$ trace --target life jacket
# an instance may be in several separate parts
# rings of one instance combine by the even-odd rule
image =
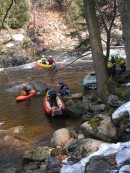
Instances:
[[[119,63],[120,65],[124,65],[125,63],[124,59],[123,61],[122,59]]]
[[[68,88],[65,89],[66,94],[70,94],[71,90]]]
[[[25,95],[23,96],[28,95],[30,94],[30,89],[26,87],[23,87],[21,91],[21,95]]]
[[[67,84],[63,84],[60,89],[60,95],[63,96],[70,94],[71,90],[69,88]]]
[[[26,96],[28,94],[23,90],[21,90],[21,96]]]
[[[48,59],[49,64],[53,64],[54,60],[51,58]]]
[[[42,58],[41,61],[42,64],[47,64],[46,59],[47,58]]]
[[[107,65],[108,68],[112,68],[113,66],[114,65],[110,62],[108,62]]]

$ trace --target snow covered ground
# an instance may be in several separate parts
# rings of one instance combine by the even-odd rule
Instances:
[[[122,114],[123,113],[126,111],[128,111],[129,112],[129,116],[130,114],[130,101],[129,101],[125,103],[116,110],[112,115],[112,119],[115,119],[120,118],[120,117]]]
[[[85,166],[88,161],[89,163],[89,160],[92,156],[99,155],[103,157],[103,156],[107,156],[112,154],[116,154],[116,161],[117,167],[120,167],[119,170],[113,170],[109,173],[126,173],[127,170],[127,173],[130,173],[130,165],[124,165],[124,162],[130,160],[130,141],[128,142],[113,144],[109,144],[105,143],[101,144],[101,145],[98,151],[97,151],[85,158],[84,158],[79,162],[75,164],[72,164],[72,162],[67,161],[67,159],[63,161],[63,166],[61,170],[61,173],[84,173],[85,171]]]

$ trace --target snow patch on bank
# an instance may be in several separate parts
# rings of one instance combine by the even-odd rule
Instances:
[[[130,141],[128,142],[120,143],[120,142],[116,144],[109,144],[105,143],[101,144],[101,145],[98,151],[97,151],[85,158],[81,159],[79,163],[74,164],[66,159],[62,162],[62,166],[63,165],[61,169],[61,173],[84,173],[85,171],[85,166],[88,161],[89,163],[89,159],[93,156],[97,155],[101,156],[105,156],[110,155],[115,153],[116,155],[116,159],[117,167],[122,166],[119,172],[121,173],[125,173],[123,172],[127,171],[130,166],[130,165],[123,165],[124,162],[128,160],[130,160]],[[114,170],[110,172],[113,173],[111,172],[116,172],[119,170]]]
[[[112,115],[112,119],[115,119],[120,118],[121,114],[125,112],[126,111],[128,111],[129,112],[129,116],[130,114],[130,101],[129,101],[125,103],[116,110]]]

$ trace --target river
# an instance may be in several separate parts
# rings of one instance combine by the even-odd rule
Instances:
[[[27,144],[22,149],[14,148],[10,146],[6,147],[1,147],[2,158],[0,159],[0,163],[6,167],[10,163],[17,162],[17,159],[24,151],[47,141],[51,138],[54,131],[60,128],[81,124],[78,119],[72,119],[64,116],[64,117],[53,119],[49,119],[45,113],[43,107],[43,96],[35,96],[29,100],[18,103],[15,98],[20,94],[16,86],[20,86],[24,82],[30,82],[34,81],[43,83],[58,90],[59,86],[59,80],[63,80],[64,82],[68,84],[72,92],[72,93],[83,92],[82,85],[82,80],[88,71],[88,65],[84,64],[84,66],[77,64],[59,71],[55,74],[53,81],[51,78],[53,72],[52,70],[44,69],[41,67],[36,68],[35,66],[32,68],[26,69],[28,68],[13,68],[5,69],[0,72],[0,95],[1,93],[0,102],[0,120],[1,124],[0,126],[0,130],[8,129],[12,127],[19,126],[23,126],[27,129],[26,133],[23,137]]]

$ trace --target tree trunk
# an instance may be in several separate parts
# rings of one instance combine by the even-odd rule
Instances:
[[[120,13],[121,18],[122,26],[123,37],[125,50],[127,61],[127,69],[130,70],[130,0],[118,0],[119,7]]]
[[[95,9],[95,4],[94,0],[84,0],[84,6],[85,16],[87,23],[89,33],[91,49],[92,51],[92,55],[94,63],[95,73],[96,71],[97,87],[97,91],[99,96],[105,93],[106,92],[105,88],[107,79],[107,73],[106,68],[105,59],[103,55],[103,51],[102,49],[100,33],[97,19]]]

